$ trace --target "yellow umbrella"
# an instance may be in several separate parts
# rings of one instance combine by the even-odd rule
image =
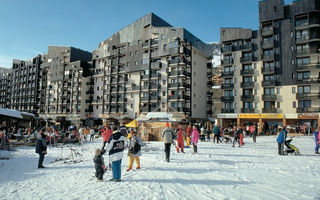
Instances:
[[[139,126],[137,121],[135,120],[134,120],[129,123],[124,125],[127,127],[130,128],[138,128]]]

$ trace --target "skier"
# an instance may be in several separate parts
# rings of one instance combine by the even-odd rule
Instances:
[[[38,134],[36,142],[36,153],[40,154],[39,155],[38,168],[46,168],[43,166],[43,162],[44,160],[45,154],[47,154],[47,145],[46,138],[45,129],[41,129],[38,133]]]
[[[193,129],[191,135],[192,133],[191,138],[191,142],[193,145],[194,152],[192,153],[197,153],[197,145],[199,138],[199,134],[198,130],[196,126],[193,126]]]
[[[129,163],[127,171],[130,171],[132,168],[132,166],[135,159],[136,165],[136,169],[140,169],[140,160],[139,156],[141,156],[141,151],[142,141],[138,135],[137,135],[136,131],[132,131],[131,134],[131,136],[128,143],[128,149]]]
[[[320,154],[319,151],[320,137],[320,127],[319,125],[318,130],[315,130],[313,134],[314,134],[315,140],[315,154]]]
[[[284,155],[284,151],[283,153],[284,149],[285,135],[285,134],[281,127],[279,129],[280,132],[278,138],[277,136],[278,148],[278,154],[280,155]]]

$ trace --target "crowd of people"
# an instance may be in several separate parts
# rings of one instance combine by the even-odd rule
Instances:
[[[24,136],[23,139],[30,138],[35,138],[36,151],[39,155],[38,168],[45,168],[43,165],[44,158],[47,153],[47,145],[55,147],[57,142],[74,141],[80,144],[85,142],[93,141],[96,135],[102,136],[102,147],[95,150],[93,160],[95,167],[97,181],[102,181],[104,173],[108,168],[112,170],[112,177],[110,181],[118,182],[121,181],[121,165],[124,154],[124,150],[128,148],[128,153],[129,161],[127,171],[131,171],[135,162],[136,171],[141,169],[140,156],[142,155],[141,148],[143,144],[142,140],[139,136],[139,132],[135,129],[130,130],[123,125],[119,127],[115,126],[111,128],[110,126],[100,127],[80,127],[78,130],[74,129],[65,131],[58,131],[52,128],[30,129],[23,130],[19,129],[1,129],[1,144],[6,141],[2,138],[16,137],[20,134]],[[239,147],[244,145],[243,139],[246,135],[252,137],[253,142],[255,142],[258,134],[258,124],[252,123],[242,126],[225,127],[214,125],[211,130],[206,129],[205,126],[198,126],[189,124],[185,129],[182,124],[178,124],[177,128],[174,130],[168,121],[161,133],[162,140],[164,144],[165,161],[170,163],[170,154],[171,146],[173,144],[177,153],[185,153],[185,148],[192,147],[192,154],[197,154],[198,150],[198,144],[199,140],[208,141],[212,140],[213,143],[231,143],[233,148],[237,145]],[[278,155],[285,155],[284,146],[289,144],[286,143],[287,139],[288,131],[285,127],[278,127],[279,133],[277,138],[278,150]],[[320,131],[320,127],[313,133],[315,140],[315,153],[319,154]],[[108,165],[105,164],[103,156],[106,152],[108,155]]]

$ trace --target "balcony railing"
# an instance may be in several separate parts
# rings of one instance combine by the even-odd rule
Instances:
[[[254,74],[254,70],[252,69],[244,69],[246,70],[241,70],[240,74],[241,72],[241,75],[253,75]]]
[[[221,96],[221,101],[224,102],[229,102],[234,101],[234,96]]]
[[[296,84],[315,84],[320,83],[320,78],[313,78],[311,79],[306,79],[296,80]]]
[[[233,63],[233,59],[223,59],[221,62],[222,65],[232,65]]]
[[[233,71],[229,71],[227,72],[222,72],[221,77],[227,77],[234,76],[234,72]]]
[[[152,62],[151,65],[151,69],[160,69],[162,67],[162,63],[160,62]]]
[[[223,89],[230,89],[234,88],[234,84],[232,83],[228,83],[226,84],[222,84],[221,87]]]
[[[254,87],[254,82],[242,82],[241,85],[242,88],[250,88]]]
[[[274,74],[276,72],[275,67],[263,67],[262,69],[262,73],[265,74]]]
[[[265,101],[275,101],[276,99],[276,95],[274,94],[263,94],[262,96],[262,100]]]
[[[264,113],[277,113],[277,108],[263,108],[262,111]]]
[[[296,99],[300,100],[303,99],[320,99],[320,93],[296,93]]]
[[[241,111],[241,113],[254,113],[255,111],[255,109],[253,108],[242,108]]]
[[[263,27],[261,30],[261,32],[262,36],[272,35],[273,33],[273,27],[271,26],[267,26],[269,27]]]
[[[320,107],[310,107],[308,108],[297,108],[297,112],[299,113],[308,112],[306,113],[311,112],[320,112]]]
[[[273,40],[271,41],[263,41],[262,44],[262,48],[264,49],[268,49],[273,47],[274,45],[274,41]]]
[[[254,96],[252,95],[242,95],[241,98],[242,101],[254,101]]]
[[[234,113],[234,109],[221,109],[221,113]]]
[[[232,52],[232,46],[226,46],[222,48],[222,53],[225,53]]]
[[[280,83],[278,81],[274,80],[270,80],[268,81],[262,81],[262,85],[263,87],[270,86],[276,86]]]
[[[263,60],[266,61],[270,61],[274,60],[274,54],[266,54],[264,55],[263,56]]]

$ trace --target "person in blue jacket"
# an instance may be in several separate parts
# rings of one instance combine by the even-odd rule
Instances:
[[[278,146],[278,153],[279,155],[283,155],[284,153],[284,149],[285,135],[284,130],[283,132],[282,128],[279,128],[280,133],[279,134],[277,138]]]
[[[320,154],[319,151],[319,147],[320,139],[319,141],[320,135],[320,127],[319,125],[318,130],[315,130],[313,134],[314,134],[315,140],[315,154]]]

